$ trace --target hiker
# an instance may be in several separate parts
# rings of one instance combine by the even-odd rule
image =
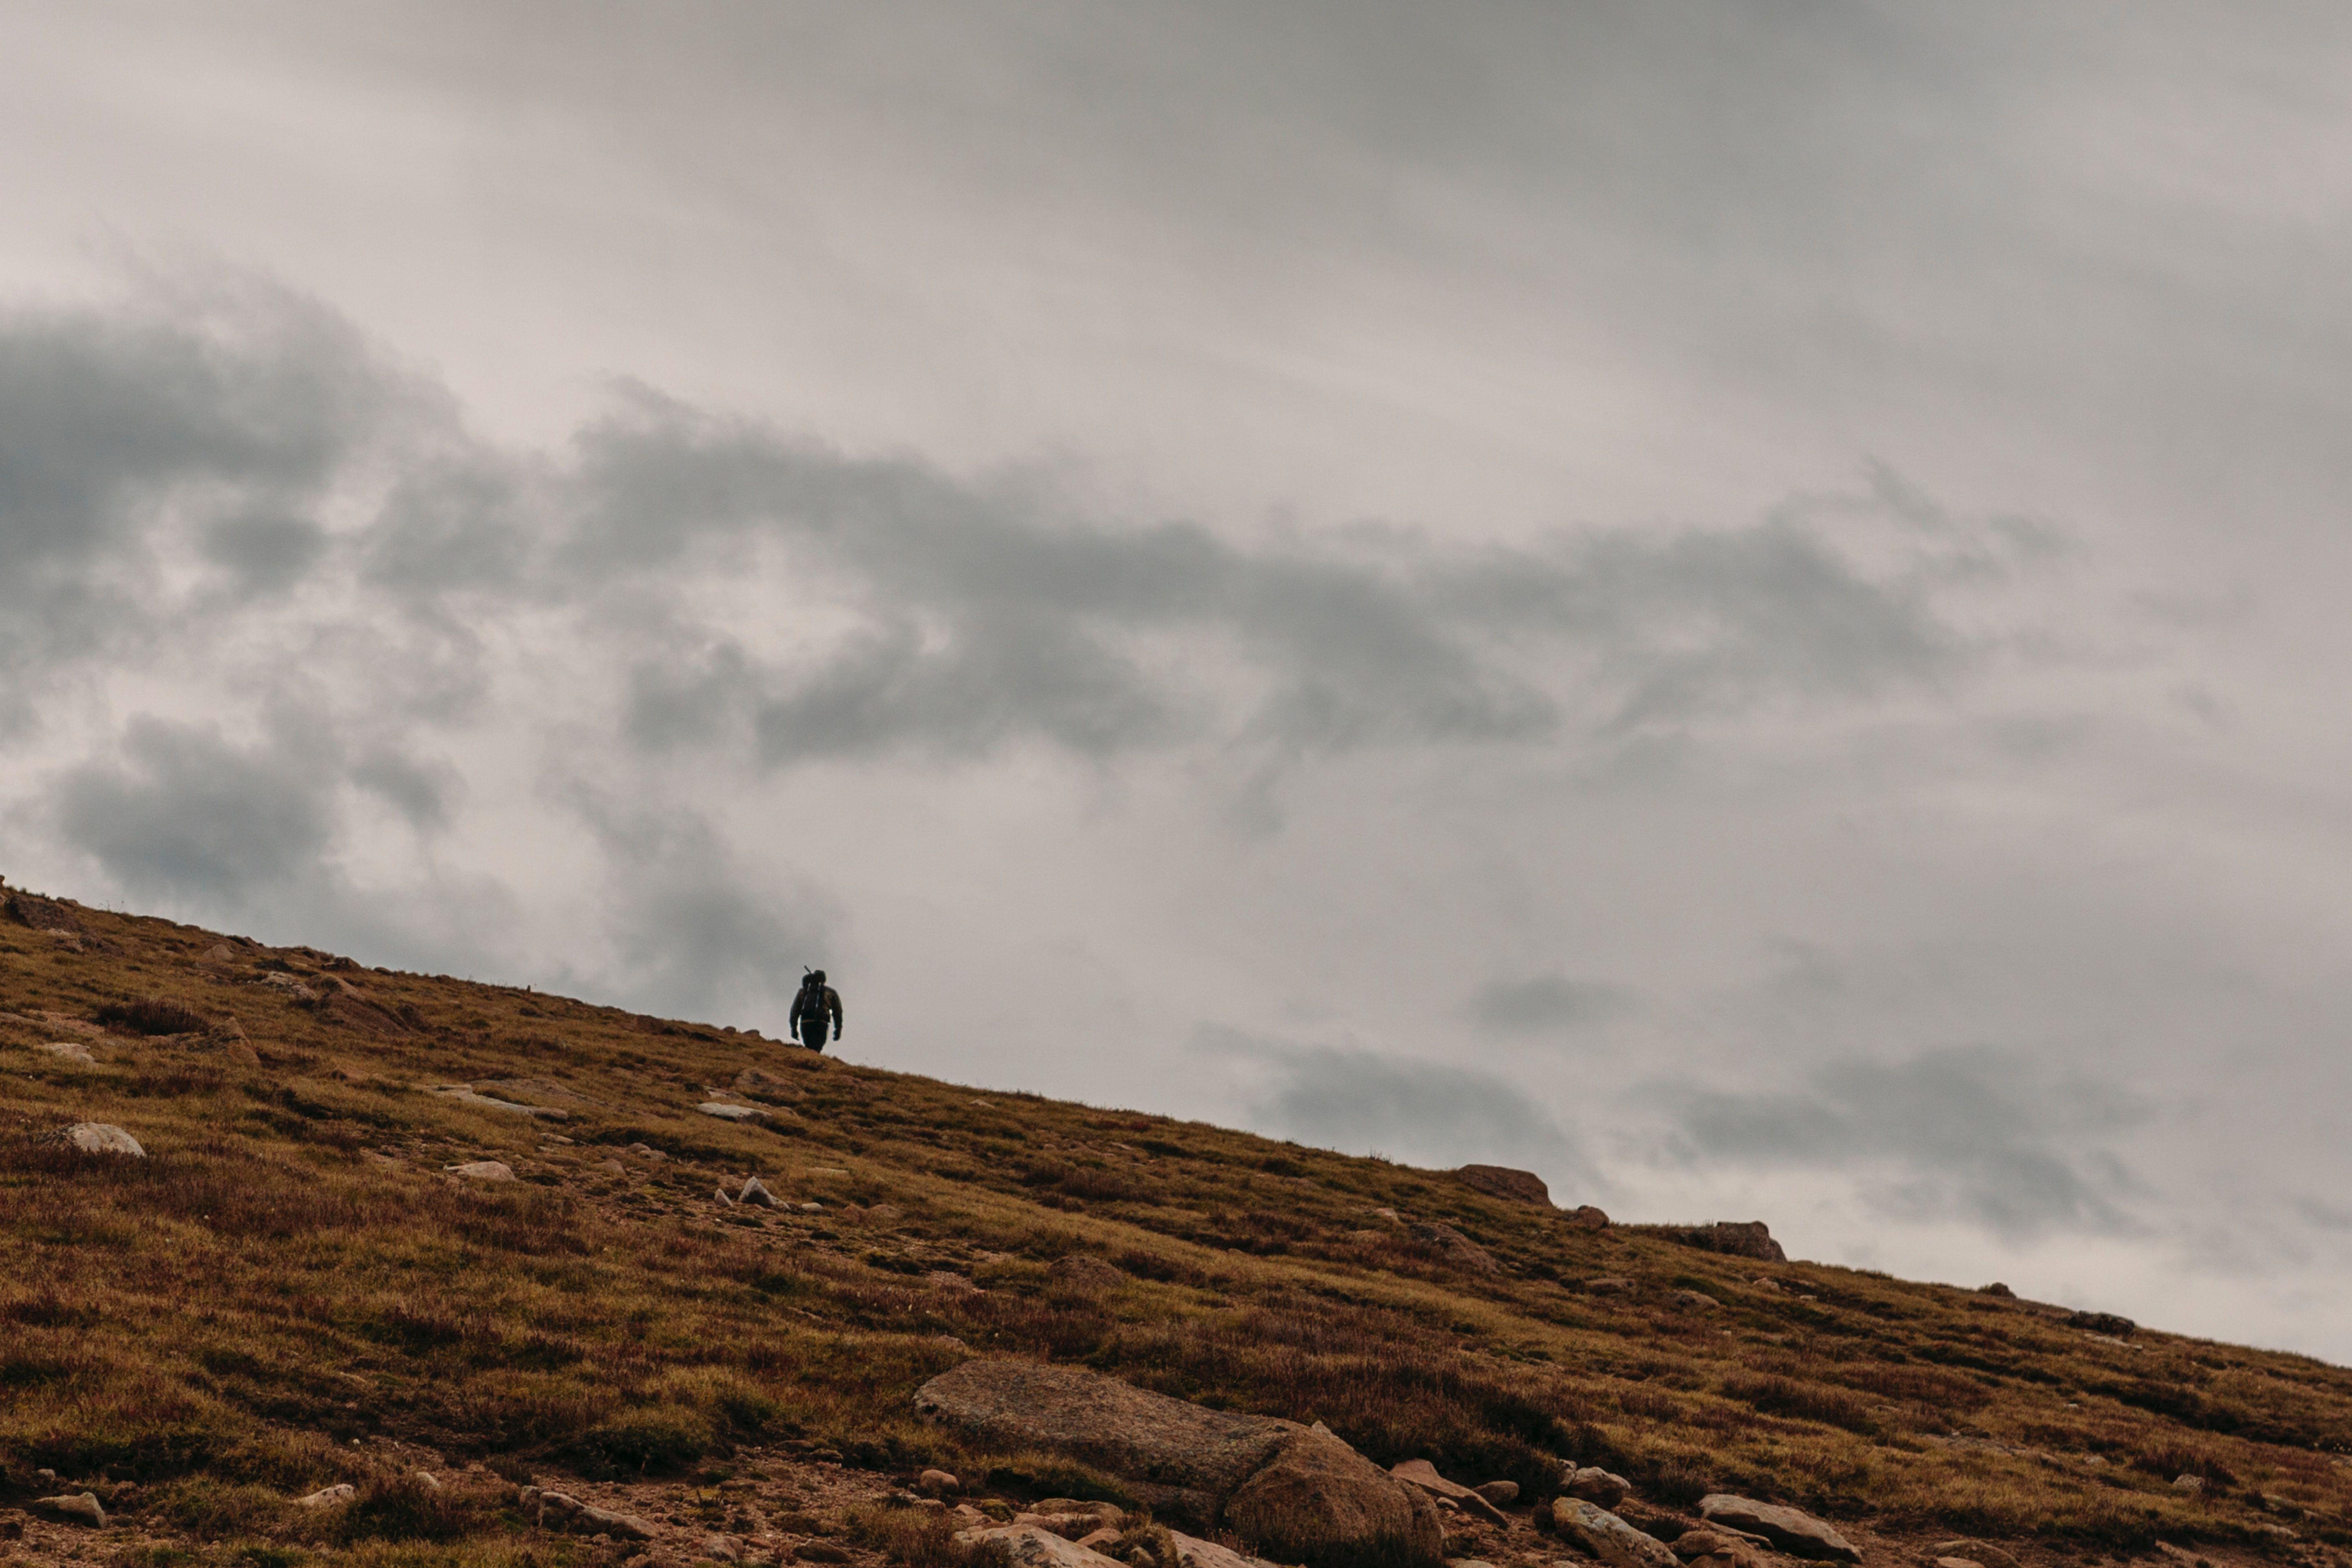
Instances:
[[[839,993],[825,984],[825,973],[820,969],[809,972],[792,1005],[788,1026],[805,1047],[822,1052],[825,1046],[828,1016],[832,1026],[832,1038],[839,1040],[843,1012]]]

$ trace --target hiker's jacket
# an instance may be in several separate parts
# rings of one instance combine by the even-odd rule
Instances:
[[[789,1023],[793,1035],[806,1044],[821,1044],[828,1037],[827,1020],[831,1023],[831,1034],[837,1038],[843,1019],[843,1009],[838,992],[828,984],[821,989],[805,985],[797,993],[789,1016]]]

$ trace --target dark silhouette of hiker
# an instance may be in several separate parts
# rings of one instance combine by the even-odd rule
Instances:
[[[844,1014],[838,992],[825,984],[824,971],[817,970],[809,972],[791,1007],[789,1028],[805,1047],[822,1052],[826,1045],[828,1018],[831,1024],[832,1038],[838,1041]]]

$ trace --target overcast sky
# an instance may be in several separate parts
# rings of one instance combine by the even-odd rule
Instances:
[[[2347,584],[2352,584],[2352,16],[2338,5],[1365,4],[82,4],[0,7],[0,869],[14,882],[397,965],[520,983],[777,1033],[803,963],[833,971],[857,1060],[1227,1122],[1418,1163],[1511,1163],[1623,1219],[1766,1219],[1794,1254],[2119,1310],[2164,1326],[2352,1360],[2352,994]]]

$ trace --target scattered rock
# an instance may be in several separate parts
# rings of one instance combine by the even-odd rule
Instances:
[[[86,1153],[117,1155],[132,1158],[145,1158],[145,1151],[135,1137],[121,1127],[107,1123],[79,1122],[66,1129],[62,1135],[66,1142]]]
[[[772,1118],[772,1112],[761,1107],[708,1100],[698,1105],[696,1110],[706,1115],[730,1121],[758,1125],[769,1122]]]
[[[411,1479],[429,1490],[438,1491],[444,1489],[438,1478],[430,1472],[423,1470],[414,1471]]]
[[[922,1470],[917,1480],[918,1489],[929,1496],[940,1497],[952,1495],[961,1490],[961,1483],[958,1477],[950,1472],[935,1468]]]
[[[1440,1223],[1414,1223],[1407,1227],[1413,1239],[1438,1255],[1447,1264],[1469,1272],[1484,1274],[1500,1273],[1500,1267],[1490,1254],[1453,1226]]]
[[[2092,1333],[2117,1339],[2127,1339],[2136,1331],[2137,1325],[2134,1321],[2117,1314],[2084,1311],[2075,1311],[2066,1319],[2068,1327]]]
[[[668,1158],[664,1152],[642,1142],[637,1142],[627,1146],[625,1152],[641,1158],[658,1162]]]
[[[1669,1293],[1668,1300],[1674,1305],[1686,1310],[1705,1312],[1717,1310],[1721,1305],[1716,1299],[1699,1291],[1681,1288]]]
[[[8,919],[31,929],[60,936],[80,936],[83,929],[70,904],[19,891],[12,891],[7,896],[5,908]]]
[[[264,983],[286,992],[291,999],[299,1003],[310,1003],[317,1001],[317,994],[292,975],[271,971],[262,976]]]
[[[1010,1562],[1023,1568],[1117,1568],[1117,1560],[1066,1540],[1038,1525],[1020,1523],[960,1531],[957,1541],[974,1545],[989,1542],[1001,1543]],[[804,1558],[809,1554],[804,1545],[798,1553]]]
[[[1472,1488],[1454,1482],[1443,1477],[1429,1460],[1412,1458],[1391,1467],[1390,1474],[1433,1497],[1449,1500],[1461,1509],[1507,1529],[1509,1521],[1495,1504]]]
[[[1703,1527],[1693,1527],[1683,1531],[1671,1542],[1670,1550],[1676,1558],[1688,1562],[1712,1556],[1720,1552],[1735,1550],[1744,1544],[1744,1539],[1730,1533]]]
[[[446,1167],[448,1172],[461,1178],[488,1182],[512,1182],[517,1179],[511,1168],[500,1161],[480,1161]]]
[[[1576,1228],[1596,1231],[1607,1229],[1612,1222],[1606,1213],[1595,1205],[1582,1205],[1569,1212],[1565,1216],[1568,1224]]]
[[[809,1167],[807,1173],[812,1177],[845,1178],[851,1173],[846,1169],[826,1166]]]
[[[297,1505],[308,1509],[318,1509],[350,1501],[356,1496],[357,1487],[349,1483],[337,1483],[296,1500]]]
[[[646,1542],[654,1538],[655,1529],[641,1518],[600,1508],[561,1491],[525,1488],[520,1495],[524,1516],[543,1527],[585,1536],[604,1534],[618,1539]]]
[[[2201,1494],[2207,1486],[2204,1478],[2193,1473],[2183,1473],[2175,1477],[2171,1484],[2176,1490],[2192,1494]]]
[[[1086,1294],[1094,1294],[1118,1289],[1127,1281],[1125,1273],[1108,1261],[1090,1254],[1071,1253],[1056,1260],[1048,1269],[1049,1277],[1055,1284],[1066,1289]]]
[[[788,1205],[787,1207],[795,1208],[798,1212],[811,1214],[822,1212],[824,1206],[821,1203],[814,1201],[806,1201],[794,1205]]]
[[[1480,1484],[1474,1489],[1481,1497],[1499,1509],[1517,1503],[1520,1489],[1517,1482],[1507,1480],[1496,1480]]]
[[[1561,1484],[1561,1491],[1570,1498],[1591,1502],[1604,1509],[1614,1510],[1631,1490],[1631,1484],[1623,1478],[1601,1468],[1591,1467],[1570,1467],[1564,1470]]]
[[[925,1275],[925,1283],[932,1289],[954,1294],[976,1293],[979,1287],[968,1277],[951,1270],[931,1270]]]
[[[1546,1184],[1531,1172],[1487,1164],[1465,1164],[1451,1173],[1463,1184],[1496,1198],[1550,1209],[1552,1205]]]
[[[1979,1294],[2004,1299],[2015,1299],[2016,1293],[2012,1289],[2003,1282],[1996,1281],[1979,1288]]]
[[[1935,1554],[1966,1559],[1979,1564],[1984,1568],[2021,1568],[2018,1559],[2004,1548],[1973,1538],[1958,1538],[1936,1543],[1929,1550]]]
[[[37,1049],[64,1063],[83,1067],[96,1067],[98,1063],[86,1046],[72,1042],[54,1042],[38,1045]]]
[[[235,962],[237,956],[236,952],[226,943],[217,943],[202,955],[205,962],[219,963]]]
[[[1587,1293],[1597,1295],[1620,1295],[1632,1293],[1634,1289],[1634,1282],[1629,1279],[1619,1277],[1596,1277],[1586,1281],[1583,1288]]]
[[[470,1086],[477,1092],[508,1100],[543,1105],[587,1105],[593,1103],[588,1098],[554,1080],[540,1078],[518,1078],[506,1079],[477,1081]]]
[[[734,1206],[737,1201],[733,1194],[728,1192],[724,1187],[715,1189],[714,1194],[716,1201],[726,1206]]]
[[[108,1518],[104,1509],[93,1492],[46,1497],[37,1500],[37,1506],[57,1517],[100,1529],[106,1528]]]
[[[712,1561],[731,1563],[740,1562],[742,1554],[740,1544],[732,1538],[725,1535],[714,1534],[705,1537],[700,1549],[702,1558]]]
[[[781,1206],[779,1200],[755,1174],[746,1178],[735,1200],[748,1205],[772,1208]]]
[[[470,1085],[433,1085],[430,1092],[442,1099],[478,1109],[486,1109],[545,1120],[560,1121],[568,1119],[570,1112],[555,1108],[522,1104],[478,1093]]]
[[[1820,1560],[1860,1562],[1861,1552],[1828,1524],[1796,1509],[1763,1503],[1727,1494],[1711,1494],[1700,1500],[1699,1511],[1705,1520],[1760,1536],[1791,1555]]]
[[[1261,1559],[1246,1556],[1227,1547],[1171,1530],[1169,1535],[1178,1561],[1174,1563],[1162,1564],[1160,1568],[1271,1568]]]
[[[1553,1527],[1560,1537],[1612,1568],[1681,1568],[1675,1557],[1664,1544],[1591,1501],[1572,1497],[1557,1498],[1553,1506]]]
[[[1222,1525],[1269,1557],[1311,1564],[1385,1555],[1399,1563],[1434,1563],[1444,1537],[1427,1497],[1383,1472],[1335,1438],[1274,1418],[1216,1411],[1148,1392],[1080,1368],[993,1359],[971,1361],[929,1381],[916,1394],[917,1409],[982,1444],[1008,1452],[1026,1448],[1062,1453],[1124,1479],[1132,1493],[1160,1514],[1213,1529]]]
[[[627,1174],[628,1167],[617,1159],[609,1158],[596,1163],[592,1169],[601,1173],[624,1176]]]
[[[1689,1245],[1721,1253],[1770,1262],[1787,1262],[1786,1254],[1778,1242],[1772,1240],[1765,1222],[1720,1222],[1675,1234],[1675,1238]]]

